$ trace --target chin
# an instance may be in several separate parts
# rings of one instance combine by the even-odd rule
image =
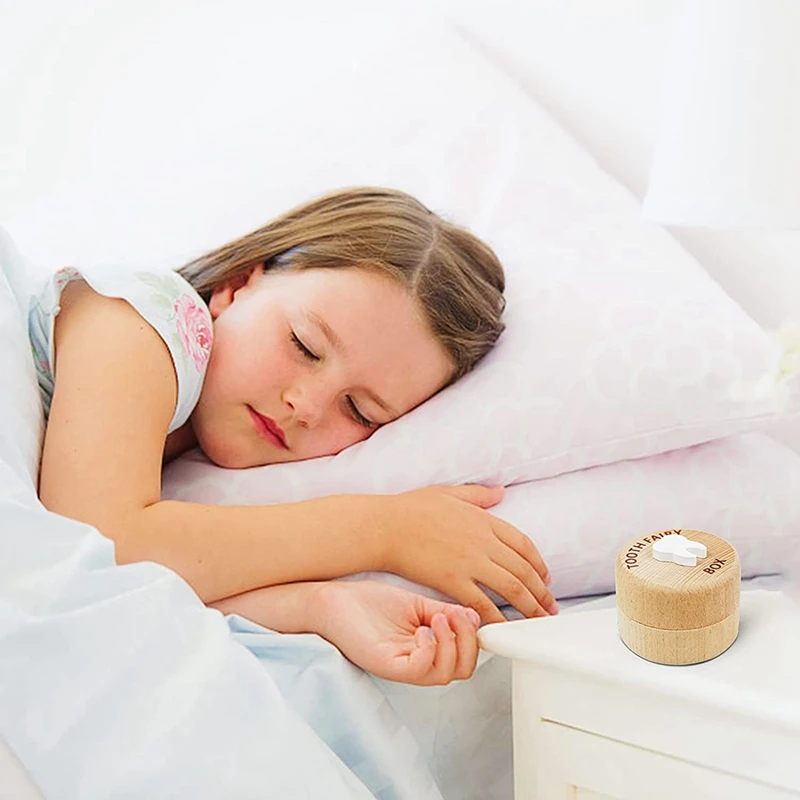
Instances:
[[[220,443],[216,445],[212,442],[200,442],[199,446],[208,459],[218,466],[229,469],[244,469],[299,460],[291,457],[281,459],[270,459],[252,453],[238,452],[227,443]]]
[[[252,466],[244,462],[244,460],[226,454],[221,456],[204,451],[205,455],[209,458],[209,460],[217,466],[228,469],[241,469]]]
[[[230,469],[238,469],[246,466],[240,458],[237,458],[236,454],[218,450],[212,447],[208,447],[201,444],[200,449],[209,460],[217,466]]]
[[[212,437],[208,437],[196,432],[196,437],[198,446],[203,453],[211,462],[217,466],[229,469],[240,469],[255,465],[248,459],[244,453],[237,452],[236,448],[231,446],[232,442],[216,441]]]

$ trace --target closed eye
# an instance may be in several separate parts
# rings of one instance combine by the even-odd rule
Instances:
[[[321,360],[305,346],[292,331],[291,338],[293,342],[297,348],[304,356],[310,360],[315,361]]]
[[[373,422],[362,415],[356,406],[351,397],[347,396],[347,402],[353,417],[356,422],[361,425],[368,428],[375,428],[379,427],[378,423]],[[320,357],[316,355],[306,347],[293,331],[290,337],[296,348],[301,352],[306,359],[315,362],[319,361]]]
[[[365,427],[371,428],[374,427],[378,427],[378,424],[371,421],[366,418],[359,412],[352,399],[348,395],[347,401],[353,413],[354,418],[357,422]]]

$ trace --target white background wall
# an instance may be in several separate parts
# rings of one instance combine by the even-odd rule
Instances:
[[[595,157],[602,167],[615,176],[640,198],[644,196],[658,127],[663,64],[670,37],[673,15],[681,0],[494,0],[490,3],[479,0],[432,0],[443,12],[456,19],[476,44],[503,61],[506,67]],[[788,316],[800,316],[800,232],[739,232],[683,228],[671,230],[740,304],[763,325],[775,326]]]

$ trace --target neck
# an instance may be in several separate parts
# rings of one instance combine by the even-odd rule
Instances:
[[[166,441],[161,465],[165,465],[197,444],[196,439],[189,420],[183,426],[169,434]]]

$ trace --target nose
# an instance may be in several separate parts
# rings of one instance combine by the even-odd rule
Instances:
[[[294,420],[308,428],[313,428],[317,426],[322,418],[326,407],[330,402],[332,392],[318,381],[317,382],[305,381],[307,382],[294,384],[284,392],[284,403],[291,409]]]

